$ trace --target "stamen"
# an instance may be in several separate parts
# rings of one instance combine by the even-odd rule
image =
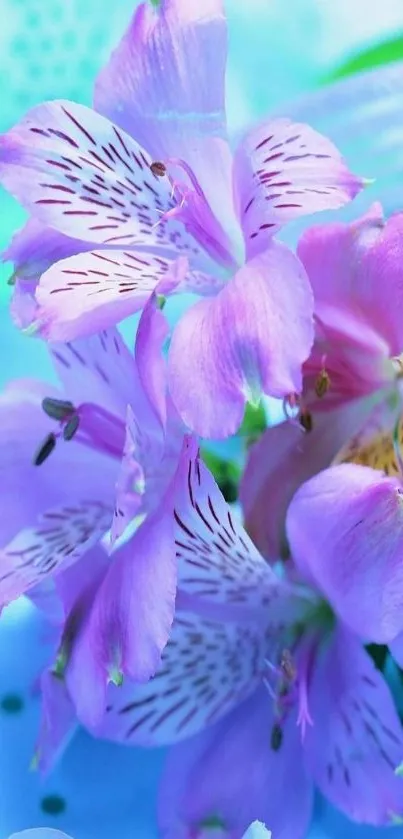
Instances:
[[[47,459],[50,455],[54,449],[56,444],[56,437],[53,433],[49,433],[34,456],[33,463],[35,466],[39,466],[43,464]]]
[[[299,416],[299,423],[304,430],[308,433],[313,430],[313,420],[311,412],[307,409],[301,408]]]
[[[396,378],[399,379],[403,377],[403,360],[402,356],[396,356],[391,359],[392,364],[396,373]]]
[[[283,737],[283,731],[281,727],[277,722],[272,727],[271,734],[270,743],[272,750],[277,752],[280,748],[282,743]]]
[[[307,725],[313,725],[313,720],[310,713],[309,708],[308,688],[314,654],[317,647],[317,636],[311,637],[302,644],[299,650],[298,659],[298,682],[297,686],[298,696],[298,709],[297,726],[301,728],[301,739],[303,743],[305,737]]]
[[[42,401],[42,408],[47,415],[51,418],[60,421],[65,419],[74,412],[74,405],[69,401],[45,397]]]
[[[323,366],[316,379],[315,384],[315,392],[318,398],[323,398],[326,394],[330,388],[331,384],[330,376],[329,375]]]
[[[166,165],[162,162],[160,161],[156,161],[152,163],[151,164],[150,169],[153,174],[158,177],[164,177],[167,173]]]
[[[281,655],[280,668],[285,677],[289,682],[293,682],[297,676],[296,666],[291,653],[288,649],[284,649]]]
[[[79,427],[80,422],[79,417],[76,413],[67,422],[63,429],[63,437],[65,441],[69,441],[73,438],[77,431]]]

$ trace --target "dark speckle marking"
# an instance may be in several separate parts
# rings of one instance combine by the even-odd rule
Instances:
[[[66,804],[65,799],[55,793],[54,795],[45,796],[41,801],[41,808],[43,812],[52,815],[58,815],[66,810]]]
[[[17,694],[10,693],[5,695],[4,695],[0,701],[0,706],[3,711],[10,714],[14,714],[18,713],[22,711],[24,706],[24,702],[22,698]]]

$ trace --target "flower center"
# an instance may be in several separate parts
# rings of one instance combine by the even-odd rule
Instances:
[[[63,439],[66,443],[74,439],[78,442],[101,453],[118,459],[122,457],[125,438],[125,427],[123,422],[113,414],[98,405],[91,403],[83,403],[77,408],[69,401],[46,397],[42,402],[42,407],[47,416],[56,421],[58,426],[55,432],[50,432],[43,441],[35,454],[33,462],[38,466],[45,462],[55,448],[58,440]]]
[[[156,161],[151,164],[151,171],[158,177],[167,177],[171,187],[171,198],[177,203],[162,214],[156,226],[166,219],[176,219],[183,222],[188,231],[203,247],[214,260],[227,268],[234,269],[238,264],[232,253],[231,244],[224,230],[212,211],[206,196],[195,174],[189,165],[182,159],[173,157],[163,161]],[[171,174],[169,168],[179,169],[186,174],[187,182],[178,179]]]
[[[271,732],[270,745],[274,752],[281,748],[283,737],[283,727],[287,717],[292,709],[297,708],[297,725],[300,729],[302,742],[306,736],[307,725],[314,725],[309,706],[309,688],[313,666],[318,648],[324,635],[333,627],[334,615],[326,601],[318,600],[304,619],[304,624],[294,625],[290,639],[290,647],[279,648],[275,662],[265,659],[265,670],[262,676],[263,682],[274,704],[274,721]]]

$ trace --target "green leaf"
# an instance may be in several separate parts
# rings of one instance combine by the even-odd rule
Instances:
[[[241,438],[246,438],[247,445],[250,445],[258,439],[267,427],[266,414],[261,402],[257,407],[247,402],[243,422],[238,433]]]
[[[388,653],[388,648],[384,645],[370,644],[366,646],[367,653],[368,652],[375,664],[378,670],[383,671],[386,661]]]
[[[235,464],[201,447],[201,455],[204,462],[209,470],[213,475],[227,503],[232,503],[236,501],[238,497],[238,487],[241,474],[241,469]]]
[[[363,51],[348,58],[342,63],[328,74],[323,80],[325,82],[331,82],[359,72],[364,70],[403,59],[403,33],[388,40],[370,47]]]

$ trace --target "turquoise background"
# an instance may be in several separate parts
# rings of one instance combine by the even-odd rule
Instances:
[[[5,610],[0,623],[0,839],[6,839],[14,830],[43,825],[64,829],[76,839],[157,839],[154,818],[156,789],[163,760],[163,750],[143,751],[97,742],[82,731],[77,734],[51,777],[44,781],[29,769],[38,722],[39,698],[32,686],[47,656],[46,625],[24,600]],[[306,91],[361,68],[403,56],[403,0],[384,0],[380,3],[357,0],[227,0],[230,34],[230,56],[228,74],[228,114],[231,130],[237,134],[246,124]],[[44,99],[64,97],[90,104],[94,76],[125,28],[134,5],[132,0],[0,0],[0,87],[2,94],[0,109],[0,130],[6,130],[27,108]],[[49,379],[51,373],[43,344],[20,335],[11,324],[7,306],[10,290],[5,281],[11,273],[10,264],[0,267],[0,382],[3,386],[11,377],[32,375]],[[388,832],[351,825],[318,798],[315,821],[308,839],[367,839],[385,836]],[[13,231],[24,222],[23,213],[6,194],[0,194],[0,248],[4,247]],[[41,802],[48,795],[56,795],[63,810],[53,816],[43,813]],[[22,698],[22,708],[12,714],[1,707],[2,700],[11,694]],[[392,836],[403,839],[403,828],[395,828]]]

